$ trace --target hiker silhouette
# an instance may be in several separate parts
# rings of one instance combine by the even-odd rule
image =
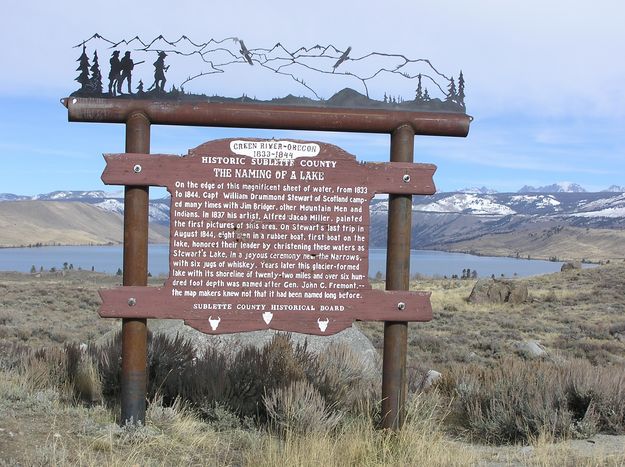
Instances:
[[[135,64],[134,63],[130,56],[130,52],[126,51],[124,57],[120,60],[120,66],[121,74],[117,84],[117,89],[118,93],[122,94],[122,86],[125,80],[127,80],[128,94],[132,94],[131,88],[132,72]]]
[[[169,69],[169,65],[167,66],[164,65],[164,60],[167,55],[164,51],[159,52],[157,60],[153,64],[155,68],[154,75],[154,82],[148,90],[156,89],[158,91],[164,91],[165,81],[166,83],[165,72]]]
[[[119,51],[115,50],[112,54],[110,61],[110,71],[108,76],[109,80],[108,90],[109,94],[115,96],[117,90],[120,77],[121,69],[121,63],[119,59]]]

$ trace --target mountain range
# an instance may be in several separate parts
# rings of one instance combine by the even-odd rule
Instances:
[[[516,193],[499,193],[483,188],[413,197],[412,248],[460,251],[494,255],[543,257],[586,258],[600,259],[625,257],[625,188],[613,186],[604,191],[591,193],[579,190],[574,184],[554,184],[543,188],[546,192],[532,192],[528,186]],[[28,212],[40,212],[39,204],[61,206],[67,203],[81,207],[81,212],[87,208],[114,216],[122,223],[123,203],[123,192],[109,193],[101,191],[57,191],[33,196],[22,196],[11,194],[0,194],[0,206],[13,205],[13,212],[20,212],[18,223],[30,223]],[[386,227],[388,208],[388,198],[382,196],[372,199],[371,206],[370,247],[382,247],[386,246]],[[151,223],[166,235],[169,219],[170,197],[150,200],[149,213]],[[0,233],[0,246],[15,246],[16,242],[7,242]],[[42,240],[22,237],[24,244],[36,244]],[[110,242],[112,238],[107,237],[103,242]]]
[[[0,201],[36,200],[49,201],[81,201],[90,203],[94,203],[98,200],[117,199],[123,199],[124,195],[123,190],[115,192],[107,192],[100,190],[92,191],[55,191],[48,193],[31,196],[6,193],[0,193]],[[541,193],[545,194],[562,193],[588,193],[590,192],[578,184],[570,182],[558,182],[552,184],[539,187],[535,187],[526,185],[519,189],[516,193]],[[480,187],[467,187],[451,192],[442,192],[438,194],[463,193],[488,194],[494,194],[501,193],[496,190],[484,186]],[[600,193],[625,193],[625,186],[621,186],[613,184],[607,188],[600,191]]]
[[[499,193],[485,188],[477,189],[467,189],[456,192],[443,192],[428,196],[413,196],[413,213],[429,214],[468,215],[486,220],[501,219],[511,216],[521,216],[535,221],[539,220],[561,221],[574,226],[601,228],[625,228],[625,190],[616,190],[623,187],[613,186],[601,192],[591,193],[577,190],[578,185],[568,185],[569,191],[532,192],[526,186],[517,193]],[[0,201],[43,201],[76,202],[88,204],[108,212],[123,214],[123,191],[109,193],[102,191],[55,191],[50,193],[31,196],[24,196],[4,193],[0,195]],[[170,197],[150,200],[149,214],[151,222],[159,224],[169,224]],[[371,206],[372,214],[386,212],[388,208],[388,203],[384,195],[373,199]],[[561,188],[560,183],[547,186],[551,191],[557,186]]]
[[[412,221],[412,243],[414,248],[437,249],[452,251],[474,251],[484,254],[485,250],[498,243],[504,235],[515,236],[517,240],[523,237],[536,240],[546,234],[554,244],[563,237],[552,235],[562,233],[565,228],[570,235],[595,234],[599,231],[611,232],[625,242],[625,193],[602,192],[598,193],[498,193],[490,194],[468,193],[439,193],[434,195],[413,197]],[[374,199],[371,204],[371,245],[384,245],[386,234],[385,222],[388,210],[388,200]],[[615,242],[611,247],[615,257],[625,257],[625,248]],[[500,251],[496,254],[516,255],[515,248],[511,247],[507,252]]]
[[[553,184],[537,187],[526,185],[517,191],[517,193],[586,193],[589,191],[578,184],[570,182],[558,182]],[[458,192],[469,193],[489,194],[498,193],[497,191],[483,186],[481,187],[470,187],[457,190]],[[625,186],[611,185],[612,186],[600,191],[603,192],[625,192]]]

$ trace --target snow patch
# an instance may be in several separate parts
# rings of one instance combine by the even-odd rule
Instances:
[[[504,205],[497,203],[490,197],[467,193],[462,194],[458,193],[428,204],[413,207],[413,210],[425,212],[458,213],[467,213],[479,215],[498,215],[502,216],[515,214],[514,210]]]
[[[602,199],[587,203],[581,207],[580,212],[571,214],[578,217],[606,217],[613,218],[625,216],[625,193],[605,199]]]
[[[123,214],[124,208],[124,203],[116,199],[105,199],[107,200],[93,204],[99,208],[109,212],[115,212],[113,213]]]
[[[589,212],[584,212],[574,213],[570,215],[577,217],[591,218],[598,217],[614,218],[625,217],[625,207],[615,207],[611,208],[607,208],[602,210]]]
[[[170,209],[168,203],[154,203],[150,202],[148,209],[149,220],[152,222],[165,223],[169,223],[169,213]],[[124,202],[116,199],[108,199],[93,205],[106,211],[123,215],[124,209]]]
[[[534,205],[537,209],[543,209],[551,207],[558,207],[561,203],[551,195],[518,195],[510,198],[513,203],[524,204],[530,204]]]

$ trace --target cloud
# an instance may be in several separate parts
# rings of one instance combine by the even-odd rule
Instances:
[[[198,41],[236,36],[243,38],[248,47],[270,46],[279,41],[294,47],[319,43],[333,43],[342,49],[352,46],[355,56],[372,51],[404,53],[408,56],[430,58],[444,73],[456,75],[462,69],[467,80],[468,111],[481,115],[499,115],[502,111],[559,116],[570,114],[592,116],[611,114],[623,116],[625,111],[625,92],[621,83],[625,72],[625,62],[616,55],[615,44],[625,43],[625,31],[622,27],[625,3],[615,0],[602,1],[600,6],[590,3],[579,3],[574,6],[564,0],[512,2],[485,0],[462,2],[446,0],[429,4],[418,2],[408,8],[405,2],[397,0],[380,5],[369,0],[356,7],[323,0],[308,8],[295,8],[287,1],[201,3],[184,0],[171,7],[171,3],[160,0],[148,2],[112,2],[94,12],[84,12],[84,3],[73,0],[57,4],[36,0],[31,2],[13,2],[5,11],[5,19],[0,37],[5,45],[0,51],[0,59],[5,65],[14,64],[0,78],[0,92],[7,94],[43,93],[59,97],[75,88],[77,49],[70,48],[96,32],[108,37],[130,37],[137,34],[147,37],[187,35]],[[229,79],[239,84],[243,93],[251,86],[252,66]],[[262,88],[275,89],[276,78],[263,78]],[[106,62],[109,53],[100,51],[101,61]],[[210,79],[205,88],[213,92]]]
[[[610,176],[614,184],[624,177],[625,144],[622,132],[625,121],[625,65],[616,46],[625,43],[625,3],[619,0],[572,4],[563,0],[510,2],[496,0],[417,2],[391,0],[382,4],[368,0],[357,4],[320,0],[303,8],[286,1],[176,2],[175,8],[163,0],[125,2],[113,0],[86,12],[84,2],[72,0],[59,4],[40,0],[18,2],[11,0],[4,12],[0,61],[6,67],[0,77],[0,98],[16,95],[29,97],[22,110],[17,106],[2,120],[4,143],[0,150],[4,154],[23,151],[65,158],[79,157],[83,148],[91,155],[123,148],[123,127],[67,125],[61,107],[46,110],[45,118],[35,119],[25,112],[39,112],[31,96],[56,101],[76,88],[76,60],[81,51],[72,47],[97,32],[107,37],[142,36],[147,37],[187,35],[197,41],[237,36],[244,40],[248,48],[272,45],[279,41],[294,47],[330,42],[343,50],[351,45],[354,56],[373,51],[402,53],[410,57],[428,57],[443,73],[456,76],[462,68],[466,80],[468,112],[476,117],[467,139],[416,137],[415,160],[440,164],[437,180],[470,180],[459,186],[522,179],[523,183],[547,184],[566,177],[582,183],[599,185]],[[248,135],[319,140],[335,144],[365,160],[387,161],[389,156],[389,136],[352,133],[300,132],[154,127],[152,145],[156,151],[181,153],[211,138]],[[233,94],[251,93],[254,86],[270,96],[283,94],[287,83],[271,75],[269,79],[248,65],[242,65],[232,77],[211,78],[200,84],[208,94],[218,93],[223,85]],[[34,126],[39,130],[38,139],[19,143],[16,138],[27,137]],[[150,81],[153,73],[152,61],[138,67]],[[110,49],[98,51],[101,64],[106,71]],[[173,66],[168,84],[175,84]],[[181,76],[193,70],[180,70]]]

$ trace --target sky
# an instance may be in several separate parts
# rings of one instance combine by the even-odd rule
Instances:
[[[139,35],[145,42],[162,35],[173,41],[183,34],[197,42],[234,37],[244,40],[248,48],[270,47],[278,41],[291,49],[318,44],[334,44],[340,51],[352,47],[351,56],[361,56],[374,51],[429,59],[442,74],[457,76],[461,69],[465,79],[467,113],[474,118],[467,138],[417,136],[415,140],[415,162],[434,163],[438,168],[435,179],[439,192],[483,185],[501,192],[513,192],[525,185],[541,186],[559,182],[577,182],[589,191],[600,191],[611,185],[625,185],[625,4],[622,0],[572,1],[524,0],[424,1],[346,2],[319,0],[307,3],[280,1],[160,1],[55,2],[4,0],[0,55],[0,193],[31,195],[58,190],[115,190],[119,188],[103,185],[100,179],[104,164],[101,154],[124,152],[124,125],[69,122],[60,100],[78,88],[76,67],[80,49],[73,47],[97,33],[114,41]],[[231,137],[287,138],[320,141],[335,144],[366,161],[388,161],[390,136],[354,133],[306,132],[152,126],[151,152],[181,154],[209,140]],[[297,92],[297,88],[282,92],[283,82],[249,67],[234,69],[226,80],[210,77],[196,84],[208,93],[238,96],[244,93],[266,98]],[[168,74],[168,86],[199,69],[187,64]],[[98,51],[105,78],[111,51],[100,46]],[[395,85],[390,82],[379,84],[375,93]],[[320,85],[326,94],[332,85],[329,81]],[[145,64],[148,77],[153,73],[151,61]]]

